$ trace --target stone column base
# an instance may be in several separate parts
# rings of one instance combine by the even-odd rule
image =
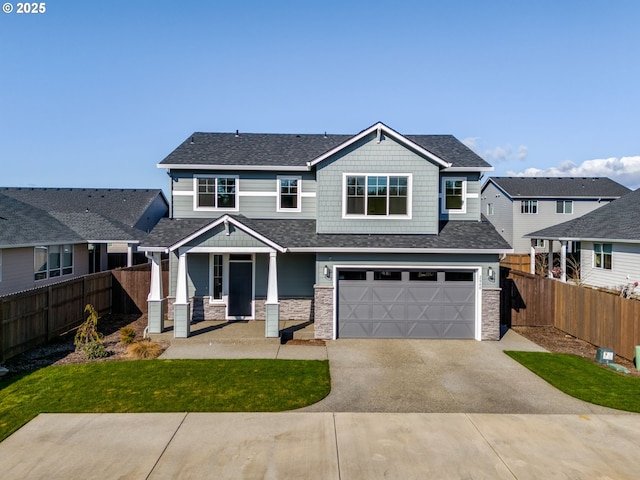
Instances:
[[[334,290],[332,286],[320,286],[316,285],[314,288],[314,337],[317,339],[322,339],[326,340],[334,338],[333,316],[333,302]]]
[[[500,301],[501,289],[497,288],[498,289],[488,289],[482,290],[482,313],[481,340],[500,340]]]

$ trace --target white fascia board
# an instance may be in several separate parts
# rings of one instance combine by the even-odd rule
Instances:
[[[453,165],[445,161],[430,152],[414,142],[410,140],[394,130],[380,122],[378,122],[325,153],[311,161],[307,163],[308,167],[312,167],[370,134],[377,131],[378,129],[386,135],[393,138],[400,143],[417,151],[422,155],[431,159],[444,168],[448,168]]]
[[[286,248],[277,244],[251,229],[228,215],[223,215],[223,216],[190,235],[179,242],[169,247],[169,251],[173,251],[183,246],[187,243],[223,223],[226,221],[251,236],[282,253],[286,252]]]
[[[256,165],[199,165],[165,164],[157,164],[157,168],[176,170],[213,170],[246,171],[305,171],[305,172],[311,169],[307,166],[278,166]]]
[[[605,243],[617,243],[636,244],[640,244],[640,239],[619,239],[596,237],[581,237],[559,236],[548,236],[527,234],[522,237],[529,238],[542,239],[546,240],[563,241],[569,241],[576,242],[583,241]]]
[[[452,167],[445,168],[441,171],[443,172],[489,172],[494,171],[494,167],[490,166],[488,167]]]
[[[434,248],[343,248],[322,247],[318,248],[310,247],[291,247],[286,250],[292,253],[383,253],[404,253],[417,254],[421,253],[430,254],[494,254],[513,253],[514,249],[472,249]]]
[[[89,239],[85,241],[88,243],[97,244],[120,243],[134,244],[138,244],[141,242],[138,240],[127,240],[123,239],[115,240],[93,240]]]
[[[139,247],[139,251],[142,252],[152,252],[169,253],[169,252],[168,248],[164,247]]]

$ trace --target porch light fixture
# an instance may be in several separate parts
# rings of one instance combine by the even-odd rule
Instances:
[[[493,282],[495,279],[495,273],[492,267],[488,267],[487,270],[487,276],[489,280]]]
[[[323,269],[323,273],[326,278],[330,278],[330,267],[329,269],[328,265],[325,265]]]

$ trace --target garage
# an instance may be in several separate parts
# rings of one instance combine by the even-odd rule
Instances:
[[[363,269],[339,269],[338,274],[338,336],[344,338],[422,338],[445,339],[475,339],[476,307],[476,293],[475,270],[450,270],[428,269],[421,270],[379,269]]]

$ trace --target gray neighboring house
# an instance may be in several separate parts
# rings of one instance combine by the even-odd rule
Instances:
[[[532,239],[524,237],[530,232],[557,224],[579,217],[613,201],[630,192],[628,188],[608,178],[596,177],[490,177],[483,186],[481,192],[482,211],[486,217],[496,228],[499,233],[512,245],[515,254],[530,254],[532,250],[538,253],[548,251],[548,246],[540,239]]]
[[[165,311],[173,322],[174,337],[189,337],[193,320],[264,320],[266,337],[279,336],[279,319],[314,321],[315,338],[332,339],[340,337],[499,339],[500,290],[498,270],[500,256],[513,250],[480,213],[480,177],[493,168],[451,135],[403,135],[379,122],[355,135],[219,133],[193,133],[159,164],[171,177],[171,218],[161,220],[140,247],[152,260],[152,276],[149,300],[149,326],[151,333],[164,331]],[[162,285],[160,258],[169,253],[170,285]]]
[[[168,211],[168,203],[161,190],[136,189],[41,188],[0,188],[0,296],[108,269],[111,257],[118,256],[120,261],[128,265],[133,264],[138,244]]]
[[[569,242],[580,242],[580,277],[584,283],[593,286],[614,289],[620,289],[626,285],[640,281],[640,188],[598,209],[579,218],[527,234],[528,238],[540,238],[560,243],[562,253]],[[564,273],[567,269],[566,255],[561,255],[561,268]]]

